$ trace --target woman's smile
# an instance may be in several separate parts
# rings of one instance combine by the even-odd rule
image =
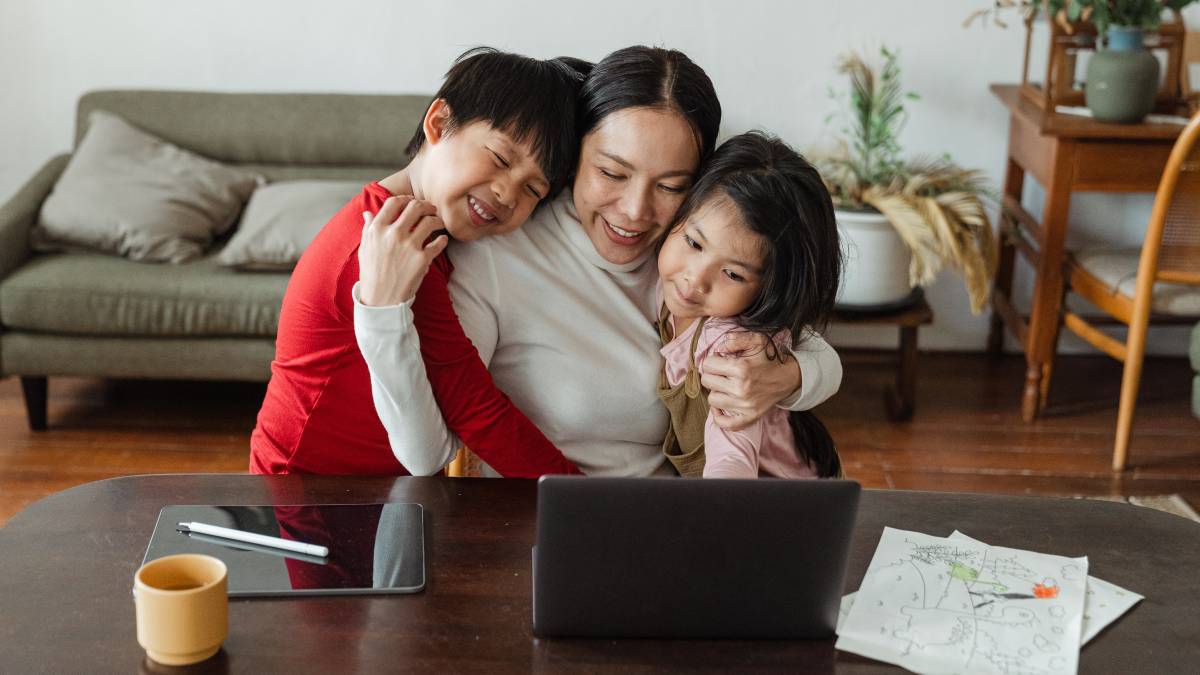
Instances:
[[[598,213],[595,216],[600,220],[603,227],[610,240],[619,245],[638,245],[643,237],[646,235],[647,230],[640,230],[628,229],[616,226],[603,216]]]

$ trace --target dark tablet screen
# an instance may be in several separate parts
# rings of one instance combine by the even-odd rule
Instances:
[[[230,596],[263,596],[299,593],[318,594],[411,593],[423,589],[425,583],[423,511],[421,505],[412,503],[369,504],[230,506],[173,505],[162,509],[142,563],[179,553],[201,553],[219,558],[228,566],[228,591]],[[177,530],[178,523],[201,523],[326,547],[330,553],[324,558],[195,533],[186,534]]]

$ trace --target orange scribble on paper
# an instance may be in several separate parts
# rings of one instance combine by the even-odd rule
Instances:
[[[1055,585],[1051,585],[1035,584],[1033,587],[1033,593],[1036,598],[1043,599],[1050,599],[1057,598],[1059,594],[1059,587]]]

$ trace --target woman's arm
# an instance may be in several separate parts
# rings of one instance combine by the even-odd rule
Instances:
[[[825,401],[839,390],[842,376],[842,366],[836,351],[817,333],[812,333],[782,361],[769,359],[764,348],[766,338],[757,333],[741,332],[728,337],[722,347],[722,353],[709,356],[701,382],[710,392],[709,398],[717,426],[729,429],[741,429],[754,422],[776,405],[789,410],[807,410]]]

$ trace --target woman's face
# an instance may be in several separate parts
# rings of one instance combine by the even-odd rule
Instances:
[[[573,187],[573,200],[579,218],[597,252],[606,260],[615,264],[631,263],[651,249],[669,225],[691,184],[699,162],[699,148],[691,127],[683,117],[673,111],[651,108],[630,108],[608,115],[583,139],[578,170]]]

